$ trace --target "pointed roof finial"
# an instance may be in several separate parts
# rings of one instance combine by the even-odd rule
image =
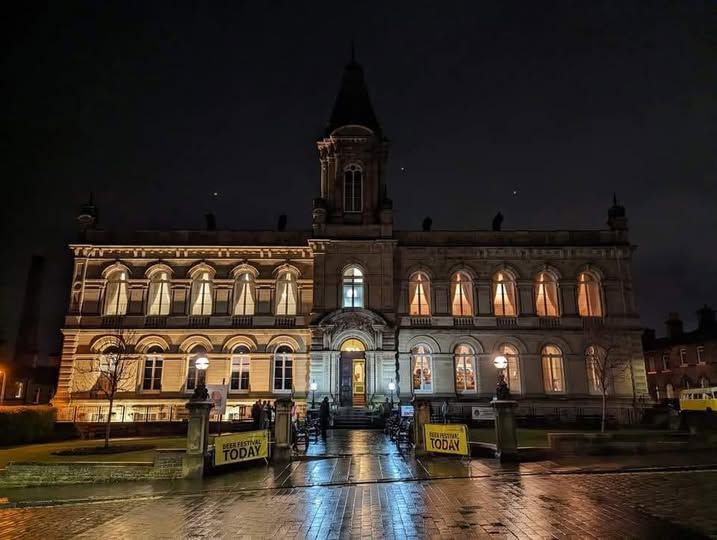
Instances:
[[[617,200],[616,194],[614,191],[613,196],[613,205],[616,206],[618,205]]]
[[[350,62],[351,66],[356,64],[355,51],[355,43],[353,39],[351,39],[351,53]]]

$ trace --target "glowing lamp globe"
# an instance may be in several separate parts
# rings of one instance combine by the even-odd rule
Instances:
[[[507,358],[503,355],[497,355],[494,359],[494,364],[497,369],[504,369],[507,367],[508,363]]]
[[[317,383],[314,381],[313,380],[310,384],[310,390],[312,391],[316,391],[317,389]]]
[[[392,381],[390,381],[388,387],[390,391],[394,391],[396,386],[394,382]]]
[[[195,362],[195,366],[197,370],[203,371],[207,369],[209,365],[209,361],[207,357],[205,356],[200,356],[196,358]]]

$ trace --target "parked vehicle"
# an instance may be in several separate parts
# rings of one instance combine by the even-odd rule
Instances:
[[[681,411],[717,411],[717,387],[708,387],[706,388],[693,388],[682,390],[679,399]]]

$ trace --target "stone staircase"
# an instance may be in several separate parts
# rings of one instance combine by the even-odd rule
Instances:
[[[339,407],[338,412],[334,417],[334,428],[355,429],[378,427],[380,426],[372,424],[372,418],[368,410],[363,407]]]

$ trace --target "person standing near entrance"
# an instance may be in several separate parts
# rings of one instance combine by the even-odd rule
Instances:
[[[329,423],[330,417],[330,409],[328,397],[324,397],[323,401],[321,403],[320,408],[319,415],[321,434],[322,439],[325,443],[327,439],[327,431]]]

